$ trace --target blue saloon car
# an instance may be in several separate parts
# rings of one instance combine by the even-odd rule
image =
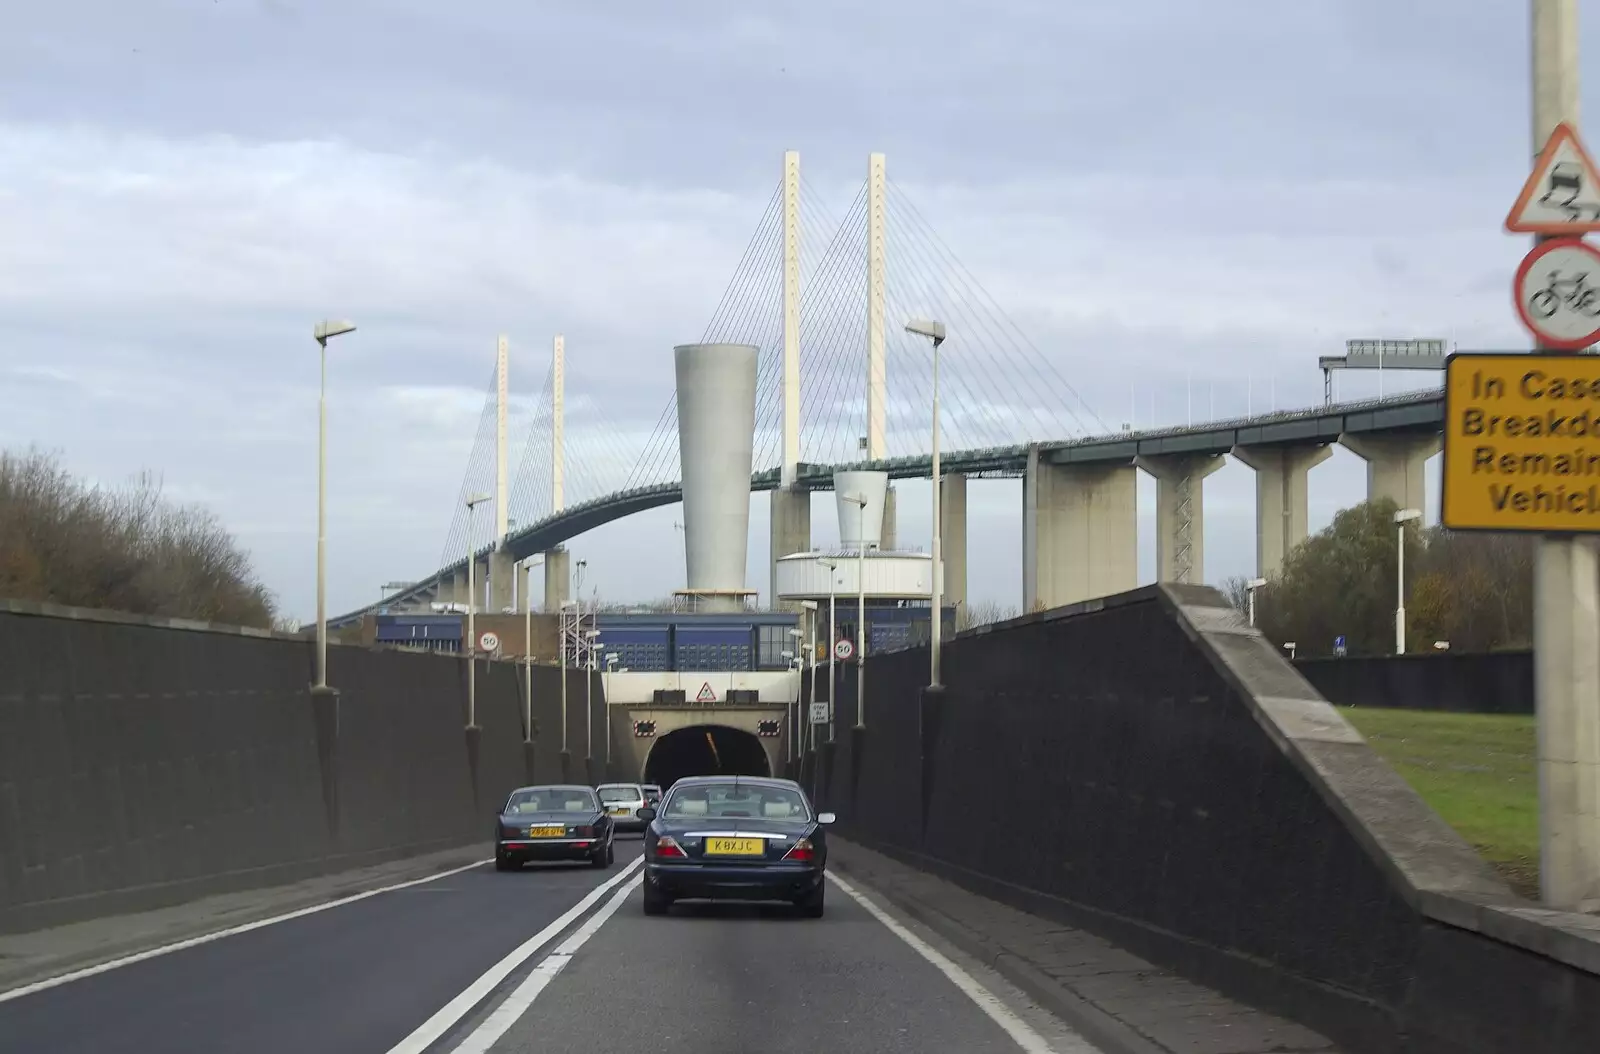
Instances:
[[[645,821],[643,902],[645,915],[663,915],[674,901],[697,899],[789,902],[813,919],[823,916],[827,849],[824,827],[834,822],[833,813],[817,813],[797,782],[780,779],[726,776],[699,776],[676,781],[658,806],[639,809],[638,816]]]

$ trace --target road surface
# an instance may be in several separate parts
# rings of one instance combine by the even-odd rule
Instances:
[[[1093,1048],[984,970],[938,951],[938,941],[838,881],[830,884],[826,917],[803,919],[782,907],[678,904],[667,917],[645,918],[639,901],[639,841],[624,839],[611,870],[553,865],[505,875],[485,866],[401,888],[22,994],[0,994],[0,1048],[44,1054],[283,1054],[464,1054],[632,1050],[670,1054],[783,1054],[824,1050],[839,1054],[950,1051],[972,1054],[1092,1054]]]

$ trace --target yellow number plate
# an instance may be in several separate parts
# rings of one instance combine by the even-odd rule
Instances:
[[[764,855],[765,849],[764,840],[759,838],[743,838],[713,837],[706,840],[706,853],[718,855],[741,855],[745,856]]]
[[[562,837],[565,833],[565,828],[562,826],[541,826],[529,828],[529,836],[536,838],[547,838]]]
[[[609,811],[611,816],[625,817],[630,815],[630,810],[625,807],[621,808],[614,808]]]

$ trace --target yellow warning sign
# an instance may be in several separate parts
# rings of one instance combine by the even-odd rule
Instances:
[[[1451,529],[1558,532],[1600,532],[1600,356],[1538,353],[1514,354],[1452,354],[1446,363],[1441,522]]]

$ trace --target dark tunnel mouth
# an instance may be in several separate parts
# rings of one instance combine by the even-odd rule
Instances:
[[[696,775],[731,775],[767,777],[771,775],[770,763],[765,749],[758,736],[748,731],[723,725],[699,724],[675,730],[659,738],[652,745],[644,765],[643,782],[658,784],[665,790],[679,778]]]

